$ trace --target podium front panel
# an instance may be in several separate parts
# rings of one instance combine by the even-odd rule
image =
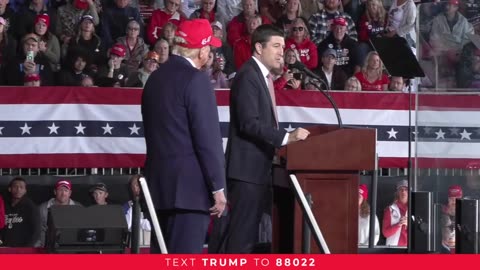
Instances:
[[[312,210],[330,251],[335,254],[344,253],[358,253],[358,184],[359,178],[358,174],[346,174],[324,173],[322,174],[296,174],[304,193],[312,195]],[[301,248],[303,213],[297,202],[295,207],[294,242],[294,253],[301,253]],[[311,253],[320,253],[320,249],[312,238],[311,241]]]

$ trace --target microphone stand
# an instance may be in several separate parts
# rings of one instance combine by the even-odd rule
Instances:
[[[343,124],[342,121],[338,107],[336,103],[329,94],[322,90],[321,86],[320,81],[324,81],[320,79],[321,80],[311,80],[310,82],[316,86],[319,90],[328,100],[332,106],[335,112],[337,118],[339,130],[343,128]],[[328,90],[328,86],[327,84],[327,88]],[[316,79],[318,78],[313,78]]]
[[[310,82],[316,86],[329,101],[333,108],[335,112],[337,118],[339,130],[343,128],[343,125],[337,104],[335,102],[328,93],[327,93],[322,89],[320,84],[313,80]],[[323,82],[326,86],[327,84],[327,89],[329,88],[327,83],[316,74],[309,69],[302,63],[299,61],[296,62],[290,65],[289,64],[290,68],[295,68],[305,73],[306,75],[311,77],[315,79],[319,82]]]
[[[411,98],[412,94],[411,87],[411,79],[408,79],[408,137],[408,148],[407,171],[407,179],[409,187],[408,186],[409,191],[408,198],[408,207],[409,215],[411,215],[412,205],[412,191],[417,189],[413,187],[412,173],[411,172],[412,168],[411,157],[412,130],[411,115],[412,108],[411,107]],[[412,253],[412,235],[413,231],[411,218],[409,217],[407,220],[408,231],[407,232],[407,247],[408,253]]]

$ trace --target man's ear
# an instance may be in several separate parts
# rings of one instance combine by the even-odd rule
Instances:
[[[257,42],[255,45],[255,52],[260,55],[261,55],[262,48],[262,44]]]

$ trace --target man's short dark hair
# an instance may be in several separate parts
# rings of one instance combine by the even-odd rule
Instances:
[[[262,47],[265,47],[266,43],[270,40],[272,36],[277,36],[284,37],[284,31],[279,28],[278,27],[271,24],[265,24],[260,26],[252,33],[251,40],[251,49],[252,55],[255,51],[255,45],[258,43],[262,44]]]
[[[19,176],[18,176],[14,178],[13,178],[9,183],[8,187],[11,188],[11,186],[12,186],[14,182],[19,181],[24,182],[26,186],[26,180],[23,178]]]

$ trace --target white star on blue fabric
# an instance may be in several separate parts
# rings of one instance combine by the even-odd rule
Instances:
[[[51,126],[47,126],[47,127],[50,131],[49,134],[53,134],[54,133],[58,135],[58,131],[57,131],[59,128],[59,126],[56,126],[54,122],[53,122]]]
[[[398,132],[399,131],[395,131],[393,128],[393,126],[390,131],[387,131],[387,132],[389,135],[388,139],[393,138],[397,139],[396,135]]]
[[[137,127],[135,123],[134,124],[132,127],[128,127],[131,131],[130,135],[136,134],[139,135],[138,131],[140,128],[141,127]]]
[[[459,133],[459,128],[451,128],[449,129],[451,133],[451,135],[459,135],[458,131]]]
[[[77,130],[76,134],[81,134],[79,133],[84,134],[85,134],[84,131],[86,127],[82,125],[81,121],[78,126],[75,126],[76,131]]]
[[[109,126],[109,123],[107,123],[106,126],[102,127],[102,128],[104,131],[103,135],[104,133],[104,135],[107,134],[107,133],[112,135],[112,130],[114,127]]]
[[[292,127],[290,123],[289,126],[287,128],[283,128],[288,132],[291,132],[295,130],[296,129]]]
[[[472,133],[467,132],[465,128],[461,134],[460,132],[461,138],[462,141],[464,139],[471,140],[470,136]]]
[[[18,127],[22,130],[22,134],[21,135],[27,134],[31,134],[30,131],[30,129],[33,127],[29,127],[26,122],[23,127]]]
[[[445,139],[445,137],[444,137],[446,133],[441,130],[443,129],[439,129],[439,131],[434,133],[438,136],[436,138],[437,140],[440,139]]]

